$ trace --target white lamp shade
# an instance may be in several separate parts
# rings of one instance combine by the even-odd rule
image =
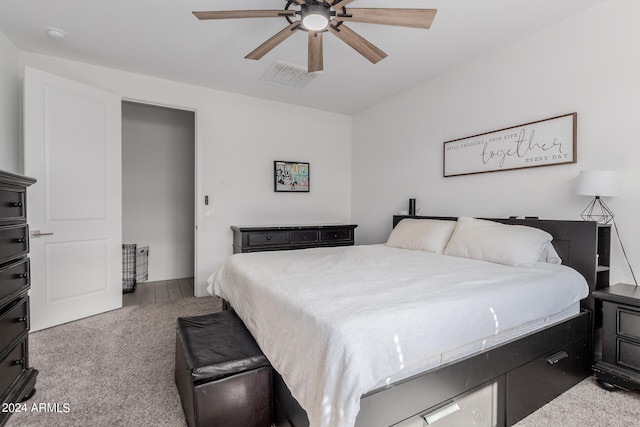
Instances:
[[[589,196],[601,196],[610,197],[619,195],[622,181],[620,172],[616,171],[580,171],[579,176],[577,194]]]

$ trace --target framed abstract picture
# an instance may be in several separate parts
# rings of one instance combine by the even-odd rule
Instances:
[[[274,192],[309,192],[310,186],[309,163],[302,162],[280,161],[274,161]]]

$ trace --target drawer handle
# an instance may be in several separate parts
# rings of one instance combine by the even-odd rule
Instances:
[[[14,202],[13,204],[12,202],[12,207],[22,208],[23,207],[23,203],[21,202]]]
[[[13,365],[24,365],[25,362],[23,358],[21,358],[21,359],[13,361],[12,364]]]
[[[16,323],[22,323],[27,321],[28,319],[27,315],[16,319]]]
[[[272,238],[270,235],[266,237],[267,240],[271,240]]]
[[[25,272],[25,273],[18,274],[17,277],[17,278],[22,279],[27,279],[29,278],[29,274]]]
[[[15,239],[15,242],[18,243],[26,243],[27,241],[27,239],[23,237],[21,238]]]
[[[561,361],[561,360],[569,357],[566,351],[560,351],[550,356],[546,359],[546,361],[548,365],[552,365],[556,364]]]
[[[456,402],[452,402],[448,404],[422,416],[423,420],[425,421],[426,425],[431,425],[444,418],[460,410],[459,406]]]

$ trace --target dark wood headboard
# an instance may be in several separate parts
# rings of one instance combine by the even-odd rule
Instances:
[[[531,226],[545,231],[553,236],[553,245],[561,258],[563,264],[573,268],[584,276],[589,286],[591,292],[596,291],[596,277],[598,246],[598,226],[596,222],[589,221],[551,220],[504,218],[480,218],[505,224]],[[458,217],[416,216],[405,216],[397,215],[393,217],[393,228],[404,218],[449,220],[455,221]],[[594,302],[590,294],[582,303],[582,307],[594,311]]]

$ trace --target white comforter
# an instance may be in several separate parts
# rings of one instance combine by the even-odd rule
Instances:
[[[568,267],[540,263],[531,268],[515,267],[424,252],[392,248],[381,245],[372,245],[232,255],[209,279],[211,292],[229,301],[308,415],[312,427],[352,427],[359,411],[361,395],[379,383],[404,370],[410,371],[423,361],[478,339],[489,338],[503,330],[562,311],[589,294],[584,277]]]

